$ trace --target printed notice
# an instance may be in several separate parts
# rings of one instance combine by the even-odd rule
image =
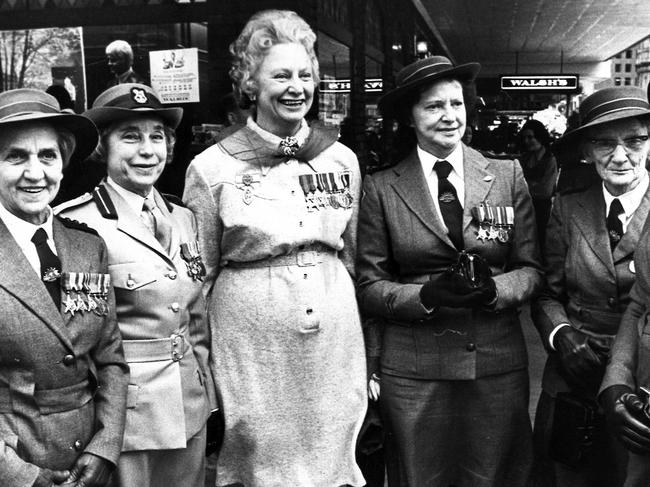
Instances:
[[[163,104],[176,103],[191,103],[200,101],[199,89],[198,52],[197,48],[154,51],[149,52],[150,64],[151,87],[158,93]]]

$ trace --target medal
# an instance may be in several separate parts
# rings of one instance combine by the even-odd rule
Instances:
[[[244,173],[236,176],[235,181],[238,188],[243,190],[243,201],[246,205],[250,205],[252,203],[254,194],[253,185],[260,182],[260,178],[259,174],[249,173]]]
[[[206,270],[201,258],[198,240],[193,242],[184,243],[180,245],[181,252],[181,256],[185,262],[189,276],[196,281],[202,281],[202,279],[206,274]]]
[[[477,240],[479,240],[484,241],[488,239],[488,230],[485,228],[481,226],[477,232]]]

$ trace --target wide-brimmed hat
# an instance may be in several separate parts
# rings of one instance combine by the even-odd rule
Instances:
[[[61,112],[60,106],[56,98],[40,90],[28,88],[19,88],[0,93],[0,126],[19,123],[38,122],[45,122],[55,127],[65,128],[73,134],[76,140],[75,155],[81,159],[85,159],[96,147],[98,140],[98,134],[97,129],[91,120],[81,115],[66,113]]]
[[[633,86],[616,86],[599,90],[586,97],[579,106],[579,121],[577,126],[567,132],[555,143],[556,147],[560,148],[579,139],[588,128],[614,121],[636,117],[644,118],[650,116],[650,104],[645,92],[641,88]]]
[[[474,80],[481,68],[480,63],[470,63],[454,66],[449,59],[443,56],[433,56],[418,60],[400,70],[396,77],[396,87],[380,98],[378,106],[384,116],[394,116],[399,114],[400,102],[404,97],[415,89],[439,79],[450,78],[468,82]]]
[[[173,128],[177,127],[182,119],[183,108],[173,107],[164,108],[155,91],[147,85],[136,83],[124,83],[109,88],[100,94],[93,103],[92,108],[83,113],[92,120],[100,129],[112,123],[133,117],[141,113],[148,114],[154,114],[162,119],[167,124]]]

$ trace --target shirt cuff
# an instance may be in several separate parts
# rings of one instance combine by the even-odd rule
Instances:
[[[555,351],[556,349],[554,345],[554,339],[557,332],[562,328],[566,326],[572,326],[568,323],[561,323],[555,327],[551,332],[549,336],[549,345],[552,350]]]

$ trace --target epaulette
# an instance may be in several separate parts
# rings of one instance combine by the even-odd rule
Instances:
[[[83,195],[61,203],[56,206],[53,210],[55,215],[60,213],[65,210],[79,206],[86,203],[92,199],[92,193],[84,193]]]
[[[104,184],[100,184],[92,191],[92,197],[96,204],[101,215],[105,218],[114,219],[118,219],[118,215],[114,205],[108,193]]]
[[[181,207],[185,207],[185,205],[181,198],[175,195],[171,194],[166,194],[161,193],[162,198],[165,202],[166,205],[168,209],[168,211],[172,212],[173,210],[171,203]]]
[[[57,215],[58,220],[67,228],[79,230],[88,233],[99,236],[98,232],[94,229],[90,227],[86,224],[69,218]]]

